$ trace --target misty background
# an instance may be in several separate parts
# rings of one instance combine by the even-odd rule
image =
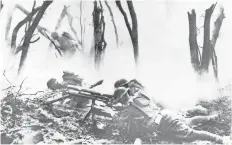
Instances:
[[[175,0],[133,1],[138,21],[139,48],[140,56],[139,68],[136,70],[134,65],[133,50],[131,41],[122,15],[118,9],[114,1],[108,1],[114,14],[116,25],[118,30],[120,46],[116,47],[115,35],[109,12],[104,3],[103,4],[106,27],[105,37],[107,44],[104,61],[100,72],[96,72],[93,66],[93,62],[88,56],[92,44],[93,34],[92,21],[93,1],[84,1],[83,6],[86,29],[85,38],[85,48],[86,56],[78,56],[71,60],[65,61],[59,58],[56,58],[54,48],[49,50],[48,46],[50,42],[42,36],[38,42],[30,45],[29,51],[24,70],[20,76],[16,76],[19,63],[20,55],[13,57],[8,53],[10,49],[4,40],[6,24],[8,16],[14,5],[17,3],[30,11],[34,1],[24,0],[3,0],[4,8],[0,14],[1,25],[0,30],[0,34],[1,74],[5,69],[8,79],[13,83],[19,85],[26,76],[27,78],[23,86],[32,92],[47,88],[46,83],[49,78],[54,77],[61,81],[62,71],[65,70],[73,71],[86,79],[90,84],[100,79],[104,79],[103,85],[95,89],[107,93],[113,93],[113,84],[117,79],[124,78],[130,79],[136,78],[144,84],[152,98],[163,103],[169,108],[174,110],[184,107],[188,107],[194,105],[198,99],[213,99],[218,96],[217,88],[225,86],[232,83],[232,49],[231,45],[232,27],[232,0],[206,0],[202,1],[198,0],[186,1]],[[193,71],[190,60],[189,38],[189,26],[187,12],[195,8],[197,16],[197,27],[203,26],[204,19],[201,15],[205,13],[205,9],[209,8],[214,2],[218,2],[211,19],[211,29],[213,30],[213,24],[217,17],[221,6],[225,8],[225,16],[215,48],[218,59],[218,69],[220,84],[216,84],[214,80],[212,70],[210,70],[210,76],[204,77],[198,77]],[[43,18],[38,24],[53,31],[59,18],[64,5],[70,5],[69,12],[75,17],[74,24],[78,32],[80,30],[78,17],[80,13],[79,6],[79,1],[69,0],[65,1],[55,0],[48,8]],[[13,28],[26,16],[19,10],[14,11],[10,35],[11,37]],[[66,31],[72,34],[68,24],[67,17],[62,22],[60,33]],[[198,36],[198,44],[203,47],[203,28]],[[9,85],[3,76],[1,76],[2,88],[6,87]],[[24,33],[23,28],[18,35],[18,42]],[[123,2],[123,6],[129,16],[125,1]],[[37,1],[37,6],[41,5],[43,1]]]

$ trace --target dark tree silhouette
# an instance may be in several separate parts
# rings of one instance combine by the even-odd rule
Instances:
[[[100,67],[101,61],[103,58],[104,52],[107,45],[107,44],[104,37],[105,29],[105,23],[103,13],[103,8],[101,2],[102,1],[99,1],[100,7],[98,6],[97,1],[94,1],[93,21],[94,27],[94,56],[95,68],[98,70]]]
[[[130,35],[131,40],[132,42],[134,53],[134,57],[136,65],[138,64],[139,53],[138,36],[138,31],[137,16],[134,9],[133,2],[131,0],[127,0],[127,4],[130,14],[132,22],[132,27],[131,27],[129,22],[128,19],[126,12],[124,11],[122,7],[121,2],[120,0],[116,0],[116,4],[122,14],[124,18],[124,20],[126,24],[126,26]]]
[[[39,23],[46,10],[48,7],[53,1],[44,1],[36,16],[31,25],[27,30],[25,36],[22,46],[22,52],[19,66],[18,73],[19,75],[21,71],[25,61],[27,57],[29,47],[31,42],[31,37],[32,39],[33,34]]]
[[[119,41],[117,29],[115,22],[113,13],[111,9],[111,8],[106,0],[105,1],[105,3],[110,13],[110,14],[114,28],[116,40],[116,42],[117,48],[119,45]]]
[[[214,73],[216,79],[218,79],[218,71],[217,58],[216,54],[215,49],[216,42],[219,35],[219,32],[224,18],[225,18],[224,10],[222,7],[220,10],[220,13],[218,17],[214,23],[214,28],[211,40],[211,46],[212,56],[211,56],[212,58],[212,62]]]
[[[211,47],[210,40],[210,23],[212,14],[216,5],[217,4],[213,4],[210,8],[206,9],[205,13],[204,28],[204,38],[203,47],[202,56],[202,60],[200,68],[203,72],[204,71],[208,72],[209,65],[211,53],[210,50],[211,50],[210,47]]]
[[[218,82],[218,75],[217,58],[216,53],[214,48],[215,48],[216,41],[218,37],[222,22],[225,17],[224,14],[224,10],[222,7],[218,17],[214,23],[214,28],[212,36],[212,38],[210,41],[210,23],[212,14],[217,3],[213,4],[212,4],[210,8],[206,9],[205,13],[204,22],[204,37],[202,55],[200,53],[199,47],[197,41],[197,29],[198,29],[196,25],[196,14],[194,8],[191,13],[189,12],[188,11],[189,29],[189,42],[190,48],[191,62],[195,71],[199,74],[201,74],[204,72],[208,72],[209,68],[210,61],[212,60],[212,62],[214,73],[215,78]]]
[[[13,53],[17,53],[19,51],[15,51],[16,47],[16,42],[17,36],[19,29],[23,26],[28,22],[29,22],[29,21],[31,18],[32,17],[39,11],[40,7],[39,7],[35,9],[31,12],[31,13],[26,16],[26,18],[19,22],[14,29],[12,34],[11,43],[11,48]]]
[[[193,11],[190,13],[188,11],[189,27],[189,38],[190,50],[191,58],[191,62],[195,70],[198,71],[199,69],[200,64],[201,54],[199,57],[199,47],[197,41],[197,32],[196,19],[196,15],[195,10],[191,10]]]

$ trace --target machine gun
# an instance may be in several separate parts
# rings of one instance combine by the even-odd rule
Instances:
[[[76,86],[72,85],[68,85],[66,89],[63,90],[63,96],[59,98],[46,102],[47,105],[51,104],[58,101],[63,100],[72,96],[76,97],[80,97],[90,99],[92,100],[91,108],[89,112],[85,116],[83,121],[87,119],[91,114],[92,113],[93,115],[91,116],[94,116],[94,114],[104,114],[104,116],[106,116],[110,117],[110,115],[106,113],[97,107],[96,108],[95,100],[103,102],[107,105],[111,100],[113,97],[113,95],[106,94],[102,94],[98,92],[90,90],[91,89],[97,86],[102,84],[103,82],[103,80],[100,80],[89,87],[89,89],[84,89],[81,87]],[[97,112],[99,113],[96,113]]]
[[[91,92],[94,93],[96,94],[94,95],[99,95],[100,93],[85,89],[81,89],[80,87],[72,85],[68,85],[65,89],[61,90],[63,92],[63,96],[59,98],[46,102],[45,104],[51,104],[58,101],[63,100],[67,98],[70,98],[71,94],[72,95],[79,97],[83,97],[91,99],[93,99],[93,96],[90,95],[92,95]],[[97,86],[102,84],[103,82],[103,80],[101,80],[97,82],[90,86],[89,89],[91,89]],[[86,94],[88,96],[82,96]],[[105,96],[107,96],[106,94]],[[108,96],[110,96],[109,94]]]
[[[87,99],[91,99],[92,101],[91,108],[90,110],[86,115],[83,120],[84,122],[91,114],[92,112],[92,118],[94,121],[94,115],[99,114],[101,114],[108,117],[110,117],[112,116],[108,113],[97,107],[96,106],[95,102],[96,100],[99,101],[104,102],[107,106],[107,104],[112,101],[111,100],[113,97],[113,95],[106,94],[102,94],[98,92],[93,91],[88,89],[80,89],[79,87],[71,85],[68,85],[67,89],[68,88],[67,92],[68,94],[73,96],[87,98]]]
[[[98,92],[87,89],[80,89],[79,87],[71,85],[69,85],[68,84],[66,93],[73,96],[86,98],[88,99],[101,101],[105,103],[108,103],[111,99],[114,96],[112,95],[106,94],[102,94]]]

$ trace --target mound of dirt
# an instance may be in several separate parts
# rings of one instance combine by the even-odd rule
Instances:
[[[51,105],[45,105],[45,102],[51,99],[54,99],[62,94],[58,92],[54,92],[47,90],[34,96],[30,96],[24,97],[12,91],[6,91],[4,99],[1,100],[1,144],[20,143],[31,143],[35,144],[37,143],[54,144],[61,143],[68,144],[66,143],[77,144],[118,144],[133,143],[134,140],[129,140],[125,131],[126,126],[120,128],[117,121],[103,117],[96,117],[96,121],[93,122],[91,118],[87,118],[84,122],[82,121],[88,110],[83,109],[71,108],[67,106],[63,105],[58,102]],[[196,129],[205,130],[224,136],[230,135],[231,131],[230,129],[231,125],[231,97],[224,96],[209,102],[201,101],[196,105],[200,105],[208,109],[208,113],[211,114],[218,113],[220,116],[218,120],[205,124],[196,127]],[[144,144],[165,143],[171,143],[169,142],[165,142],[154,133],[143,133],[140,137]],[[196,142],[194,143],[206,144],[210,142]]]

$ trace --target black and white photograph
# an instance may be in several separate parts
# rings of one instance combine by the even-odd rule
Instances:
[[[232,139],[232,7],[232,0],[0,0],[0,105],[0,123],[1,144],[85,144],[130,144],[134,145],[157,144],[197,144],[202,145],[215,144],[232,145]]]

